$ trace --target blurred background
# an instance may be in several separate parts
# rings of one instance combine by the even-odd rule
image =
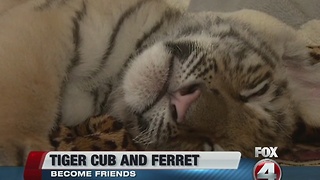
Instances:
[[[202,11],[206,11],[210,10],[211,11],[226,12],[238,10],[245,8],[248,9],[253,9],[262,11],[274,16],[288,24],[296,28],[300,27],[303,24],[310,20],[315,19],[320,19],[320,0],[191,0],[191,5],[189,11],[195,12]]]

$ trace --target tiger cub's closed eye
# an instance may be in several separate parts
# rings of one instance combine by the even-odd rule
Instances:
[[[200,85],[198,84],[193,84],[191,85],[186,87],[180,90],[180,95],[185,96],[183,95],[193,94],[196,90],[200,89]]]
[[[268,80],[264,81],[259,84],[253,88],[252,89],[244,90],[241,92],[240,92],[239,96],[240,100],[244,102],[248,102],[251,98],[264,95],[268,90],[270,86],[268,81],[266,81]]]

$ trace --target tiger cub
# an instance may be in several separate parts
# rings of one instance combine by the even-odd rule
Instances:
[[[319,78],[318,64],[310,64],[311,59],[303,41],[294,30],[271,17],[259,12],[247,10],[231,13],[215,13],[211,12],[195,14],[185,12],[189,1],[153,0],[94,0],[36,0],[23,3],[5,11],[0,17],[0,91],[2,95],[0,103],[0,165],[23,165],[27,153],[32,150],[50,150],[48,135],[57,121],[70,126],[78,124],[93,116],[108,114],[124,122],[136,141],[147,150],[237,150],[242,152],[244,156],[251,157],[254,146],[277,146],[281,149],[290,146],[291,136],[299,118],[314,126],[319,126],[319,111],[314,109],[319,103]]]

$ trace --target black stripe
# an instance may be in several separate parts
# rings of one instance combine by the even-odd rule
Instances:
[[[79,48],[81,40],[80,37],[79,22],[82,20],[86,13],[86,4],[83,0],[82,3],[82,9],[78,11],[75,12],[75,17],[72,18],[73,24],[72,34],[73,34],[74,51],[74,55],[72,59],[70,60],[70,64],[68,65],[66,70],[67,72],[67,76],[69,75],[71,70],[79,63],[80,59],[80,55]],[[56,122],[60,123],[62,118],[62,103],[61,105],[62,98],[66,88],[67,83],[67,79],[64,79],[60,87],[60,92],[59,96],[60,100],[57,114]]]
[[[284,80],[285,81],[281,82],[275,91],[274,94],[276,97],[282,96],[287,89],[288,83],[288,82]]]
[[[216,59],[214,58],[212,58],[213,64],[210,64],[209,68],[212,67],[213,67],[215,73],[218,73],[219,69],[217,63],[216,64]]]
[[[235,57],[239,62],[244,59],[247,57],[248,53],[249,51],[250,53],[250,49],[247,48],[249,47],[243,46],[237,48],[240,48],[238,49],[237,49],[233,52]],[[237,63],[239,64],[241,63]]]
[[[39,5],[40,6],[35,7],[35,10],[44,10],[50,7],[51,7],[52,4],[58,0],[46,0],[44,3]]]
[[[99,89],[97,88],[93,90],[89,93],[93,96],[93,100],[92,103],[93,101],[92,105],[94,109],[94,115],[98,114],[99,113],[97,108],[98,108],[99,93]]]
[[[169,72],[166,78],[166,81],[163,86],[161,90],[155,100],[144,108],[141,112],[137,112],[135,113],[140,114],[142,115],[153,107],[157,102],[161,100],[163,96],[167,93],[167,90],[169,86],[169,82],[171,78],[173,72],[174,56],[172,56],[170,60],[169,71]]]
[[[160,136],[162,133],[161,132],[164,119],[164,115],[161,116],[161,117],[157,131],[156,138],[157,142],[160,142],[164,140],[160,140]]]
[[[214,70],[215,70],[215,67],[217,67],[212,64],[210,64],[209,67],[206,68],[195,77],[197,78],[202,77],[206,75],[206,73],[207,75],[209,71]]]
[[[187,27],[191,30],[187,30],[186,34],[182,33],[183,36],[187,35],[185,34],[191,35],[190,32],[192,32],[192,34],[196,34],[198,32],[202,32],[197,30],[202,29],[208,29],[208,33],[209,32],[211,37],[214,37],[222,39],[228,38],[232,38],[238,41],[242,44],[244,48],[250,50],[259,55],[260,55],[263,60],[264,61],[272,67],[274,68],[275,67],[275,63],[276,61],[277,63],[280,58],[270,46],[265,42],[261,39],[259,39],[259,37],[253,30],[252,32],[250,27],[240,23],[235,22],[229,19],[217,17],[217,19],[209,24],[209,27],[205,28],[201,27],[204,25],[200,24],[195,24],[199,26],[200,27]],[[217,30],[209,31],[211,27],[217,27],[221,24],[225,24],[231,28],[227,31],[221,31]],[[239,52],[235,52],[235,56],[236,56],[240,59],[244,59],[246,55],[244,51],[237,51]],[[247,37],[240,33],[242,31],[248,33],[248,36],[253,39],[248,39]],[[233,29],[236,28],[237,30]],[[255,43],[252,42],[255,41]]]
[[[187,74],[185,78],[186,79],[192,74],[196,71],[195,70],[200,66],[198,65],[203,65],[204,60],[205,62],[206,55],[203,54],[202,56],[198,61]],[[196,58],[198,58],[197,56]]]
[[[213,34],[210,36],[216,37],[222,39],[228,38],[232,38],[242,43],[244,47],[245,46],[249,48],[246,49],[249,49],[253,51],[255,53],[261,56],[262,60],[268,64],[273,68],[275,67],[275,62],[279,60],[280,58],[265,42],[260,39],[256,38],[254,39],[254,41],[258,42],[259,46],[258,44],[259,47],[255,47],[253,43],[249,42],[253,40],[248,40],[244,37],[238,32],[232,28],[229,28],[231,29],[227,32],[223,34]],[[258,37],[257,36],[255,33],[251,32],[250,32],[250,37]],[[263,50],[268,53],[265,53],[261,50]],[[247,29],[246,31],[249,33]],[[274,61],[272,60],[273,58],[274,60]]]
[[[288,82],[284,80],[285,81],[280,82],[276,89],[273,93],[274,96],[272,100],[270,100],[270,102],[274,102],[275,101],[280,97],[281,97],[287,92],[287,88]]]
[[[235,69],[234,71],[238,74],[239,72],[239,75],[242,71],[243,72],[244,67],[240,62],[236,64]]]
[[[143,43],[147,40],[155,33],[161,28],[164,23],[167,18],[168,20],[168,16],[171,14],[169,12],[165,12],[163,16],[160,20],[160,21],[155,24],[147,33],[144,33],[143,37],[138,40],[135,47],[136,47],[135,49],[137,50],[141,48]]]
[[[62,109],[61,100],[59,100],[58,109],[55,120],[55,124],[59,125],[60,123],[61,125],[62,117]],[[62,97],[62,93],[60,93],[59,97]]]
[[[258,91],[257,92],[245,97],[241,96],[241,100],[243,100],[243,98],[248,100],[253,97],[258,96],[260,96],[264,94],[268,91],[270,87],[269,84],[267,84],[264,86]]]
[[[137,119],[139,131],[142,132],[146,131],[150,125],[150,123],[148,121],[144,120],[142,116],[141,115],[137,115]]]
[[[188,26],[187,26],[183,28],[180,29],[182,30],[179,30],[177,37],[178,38],[188,36],[199,33],[199,32],[203,31],[204,27],[203,28],[202,24],[193,24]]]
[[[59,0],[61,1],[57,0],[46,0],[46,1],[38,6],[37,5],[34,9],[37,11],[41,11],[49,9],[51,6],[52,8],[52,5],[57,3],[58,7],[62,6],[62,5],[66,4],[67,0]]]
[[[109,57],[112,53],[113,49],[114,49],[116,40],[118,36],[120,30],[126,20],[132,15],[145,3],[146,3],[146,0],[142,0],[136,4],[125,11],[119,19],[110,37],[108,44],[108,46],[105,52],[99,65],[96,70],[92,72],[89,76],[90,77],[96,76],[98,73],[102,71]]]
[[[269,72],[266,72],[261,78],[261,76],[255,79],[253,82],[249,83],[248,87],[246,88],[251,89],[253,89],[254,88],[261,83],[266,80],[272,77],[272,73],[268,71]]]
[[[200,51],[201,51],[198,47],[197,50],[194,46],[193,51],[194,53],[195,51],[194,57],[198,57]],[[191,60],[190,58],[190,62],[189,60],[187,66],[186,64],[186,69],[189,69],[194,61],[194,58],[192,58]],[[187,58],[189,58],[191,56],[192,52],[189,52],[191,53],[187,55],[185,59],[181,59],[183,60],[187,60]],[[182,71],[185,72],[186,72],[186,70]]]
[[[259,65],[251,66],[249,67],[247,71],[248,74],[252,74],[256,72],[263,67],[262,66],[261,64],[257,64]]]
[[[272,112],[274,111],[266,107],[264,107],[264,111],[265,111],[270,114],[274,113]]]
[[[55,139],[50,139],[50,145],[55,149],[53,150],[57,150],[60,145],[60,141],[59,141]]]
[[[230,56],[229,56],[222,58],[224,67],[224,70],[228,70],[229,65],[231,61]]]
[[[80,60],[80,51],[79,49],[81,41],[80,30],[80,23],[87,12],[86,4],[83,0],[82,2],[82,8],[80,11],[76,11],[75,13],[75,17],[72,18],[73,23],[73,27],[72,32],[73,30],[73,36],[74,52],[74,56],[71,60],[71,65],[70,63],[67,70],[68,74],[73,68],[79,64]]]
[[[101,111],[99,115],[102,115],[106,109],[108,99],[109,95],[112,91],[113,87],[111,82],[108,82],[106,85],[108,89],[108,90],[104,92],[104,97],[102,98],[104,98],[100,105],[100,109]]]
[[[170,18],[170,17],[172,13],[170,12],[166,12],[165,14],[158,23],[155,24],[148,32],[143,35],[143,37],[138,40],[135,46],[135,50],[127,59],[119,72],[116,77],[121,77],[126,70],[127,70],[128,66],[135,55],[142,53],[147,47],[148,46],[144,46],[143,48],[143,43],[146,41],[154,34],[158,31],[160,30],[160,29],[163,25],[166,19]]]

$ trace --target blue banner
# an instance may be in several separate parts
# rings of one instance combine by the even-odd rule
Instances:
[[[23,179],[23,175],[24,169],[23,167],[0,167],[0,180],[21,180]]]

